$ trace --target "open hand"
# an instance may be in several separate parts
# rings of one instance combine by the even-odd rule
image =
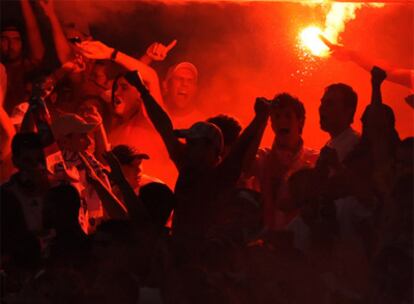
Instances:
[[[152,43],[148,48],[146,51],[146,55],[150,58],[155,61],[163,61],[166,57],[167,56],[169,51],[177,44],[177,40],[173,40],[171,43],[166,46],[161,43],[157,42]]]
[[[352,52],[344,47],[344,46],[339,44],[335,44],[330,41],[325,37],[323,35],[319,35],[319,37],[324,44],[330,48],[331,53],[336,59],[345,61],[350,60],[351,60],[351,54]]]

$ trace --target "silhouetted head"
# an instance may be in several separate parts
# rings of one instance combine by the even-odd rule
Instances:
[[[14,166],[21,172],[33,178],[45,175],[46,173],[46,161],[40,136],[35,133],[17,133],[14,137],[12,141],[12,158]]]
[[[348,85],[341,83],[337,83],[329,86],[325,89],[325,92],[321,100],[321,104],[319,108],[320,120],[320,125],[322,130],[329,133],[333,137],[337,136],[346,129],[353,123],[354,115],[356,110],[358,97],[354,90]]]
[[[237,119],[231,116],[221,114],[207,119],[207,122],[211,123],[217,126],[221,130],[223,137],[223,141],[224,145],[223,150],[223,158],[227,156],[230,151],[232,146],[237,140],[242,129],[241,125]]]
[[[193,168],[204,169],[212,168],[218,164],[221,158],[223,147],[223,135],[219,128],[214,124],[206,122],[197,122],[188,129],[179,130],[175,130],[176,137],[185,138],[186,142],[186,161],[189,166]]]

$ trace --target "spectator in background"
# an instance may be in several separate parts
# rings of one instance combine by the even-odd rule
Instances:
[[[140,153],[136,148],[126,145],[118,145],[113,148],[112,152],[118,160],[120,162],[123,173],[125,177],[131,186],[138,195],[141,187],[152,182],[163,183],[158,179],[143,173],[142,162],[149,159],[148,155],[144,153]]]
[[[2,255],[9,256],[15,262],[24,264],[33,262],[40,253],[40,237],[45,231],[43,223],[43,211],[44,197],[49,188],[48,175],[46,168],[46,162],[42,144],[39,136],[34,133],[20,133],[14,136],[12,143],[12,155],[13,163],[18,171],[11,177],[9,181],[1,186],[1,225]]]
[[[197,91],[198,71],[196,67],[191,62],[181,62],[171,67],[170,67],[162,84],[163,95],[166,108],[171,115],[176,116],[184,116],[191,112],[195,109],[195,101],[194,99]]]
[[[117,205],[122,205],[115,197],[112,193],[108,179],[104,173],[102,165],[98,162],[92,154],[86,153],[91,142],[88,135],[97,125],[94,123],[87,123],[84,119],[77,115],[73,114],[65,114],[53,120],[52,129],[63,156],[64,162],[56,165],[55,172],[61,179],[65,179],[72,183],[78,190],[82,201],[82,207],[80,210],[80,223],[85,233],[89,234],[93,233],[100,222],[105,219],[122,217],[126,214],[112,212],[112,206]]]
[[[321,151],[321,158],[328,149],[334,149],[340,163],[343,162],[348,154],[356,145],[359,141],[359,134],[351,128],[357,106],[358,97],[354,90],[348,85],[341,83],[338,83],[327,86],[321,100],[321,104],[319,108],[320,123],[321,129],[330,134],[330,139]]]
[[[38,25],[30,2],[29,0],[22,0],[20,2],[24,20],[27,37],[28,49],[26,49],[26,41],[23,36],[23,31],[18,27],[17,22],[6,24],[3,20],[1,30],[1,47],[0,51],[1,57],[1,62],[5,65],[8,77],[8,88],[4,105],[6,112],[10,115],[14,107],[20,103],[25,97],[25,76],[29,73],[38,68],[43,59],[45,51]]]
[[[312,167],[315,163],[318,156],[317,151],[305,147],[302,138],[302,133],[305,122],[305,109],[301,101],[286,92],[275,96],[271,103],[271,115],[272,129],[275,135],[272,147],[260,150],[252,167],[247,172],[247,177],[252,176],[251,187],[262,193],[264,200],[264,222],[267,228],[274,229],[280,229],[286,226],[289,222],[296,214],[290,200],[288,193],[287,180],[294,172],[307,167]]]

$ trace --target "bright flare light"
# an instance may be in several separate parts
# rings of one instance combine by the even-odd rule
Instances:
[[[323,33],[322,32],[321,29],[315,26],[311,26],[306,28],[300,33],[300,36],[301,44],[313,54],[313,55],[321,57],[325,57],[329,55],[329,48],[319,39],[319,35]]]
[[[319,39],[318,35],[322,34],[326,38],[333,44],[337,44],[339,35],[345,30],[345,26],[348,21],[355,19],[356,15],[355,13],[357,9],[359,9],[364,5],[361,3],[331,2],[326,0],[322,3],[329,5],[329,11],[326,16],[324,29],[322,30],[314,26],[306,27],[300,34],[300,42],[303,48],[310,51],[314,56],[325,57],[329,56],[329,48]],[[374,7],[383,7],[384,3],[371,3],[366,5]]]

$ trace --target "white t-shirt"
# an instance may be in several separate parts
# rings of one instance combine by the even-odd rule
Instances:
[[[337,136],[329,140],[326,145],[327,147],[335,149],[337,153],[340,162],[343,162],[344,160],[347,156],[354,148],[359,141],[360,139],[360,134],[354,130],[350,127]]]

